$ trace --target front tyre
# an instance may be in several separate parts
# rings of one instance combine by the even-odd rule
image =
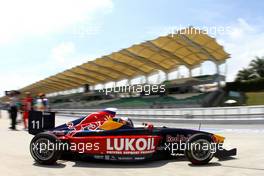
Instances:
[[[210,135],[202,134],[193,134],[188,140],[186,144],[186,146],[185,155],[190,162],[195,165],[203,165],[209,163],[212,158],[213,158],[214,154],[212,151],[212,146],[214,145],[211,145],[213,142]]]
[[[44,132],[45,133],[40,133],[35,136],[31,141],[30,146],[30,151],[31,155],[37,163],[45,165],[50,165],[55,164],[58,159],[59,159],[61,155],[61,151],[57,147],[60,142],[60,140],[54,135],[50,133]]]

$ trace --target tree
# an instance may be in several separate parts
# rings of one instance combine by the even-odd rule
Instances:
[[[250,80],[258,78],[264,78],[264,57],[257,57],[249,63],[249,68],[245,68],[239,71],[236,77],[236,81],[243,81]]]
[[[251,69],[243,68],[245,69],[240,70],[237,75],[236,77],[236,81],[241,81],[250,80],[256,78],[256,75],[255,75],[253,70]]]
[[[250,64],[251,70],[252,68],[257,76],[258,74],[258,77],[264,77],[264,57],[256,57],[256,59],[252,60]]]

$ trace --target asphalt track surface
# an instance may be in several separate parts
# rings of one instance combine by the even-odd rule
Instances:
[[[238,151],[238,155],[231,159],[223,161],[218,161],[217,159],[213,159],[210,164],[203,166],[194,166],[192,165],[182,157],[174,160],[168,160],[137,163],[117,163],[86,161],[64,161],[60,160],[57,165],[51,166],[42,166],[35,163],[31,157],[29,151],[29,143],[33,136],[22,130],[22,126],[18,124],[18,131],[12,131],[8,130],[9,122],[7,115],[3,114],[0,120],[0,132],[1,136],[0,155],[0,168],[1,176],[57,176],[65,175],[88,176],[94,176],[98,175],[103,176],[107,175],[116,176],[122,175],[123,176],[137,175],[143,176],[147,175],[154,176],[171,176],[190,176],[199,175],[208,176],[212,175],[216,176],[220,175],[231,176],[244,176],[249,175],[260,176],[264,176],[264,154],[263,150],[264,140],[264,125],[202,125],[200,129],[220,134],[226,137],[225,146],[227,148],[237,147]],[[197,129],[199,125],[193,124],[153,123],[157,126],[163,126],[187,128],[192,128]],[[56,123],[60,124],[72,119],[67,117],[58,117]],[[135,123],[138,125],[141,123]]]

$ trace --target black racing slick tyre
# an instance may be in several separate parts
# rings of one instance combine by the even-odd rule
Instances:
[[[213,158],[214,154],[212,151],[212,146],[214,145],[210,145],[213,143],[212,139],[210,135],[202,134],[193,134],[188,140],[186,144],[186,146],[185,155],[190,162],[195,165],[204,165],[209,163],[212,158]]]
[[[55,164],[58,159],[60,158],[61,154],[61,152],[57,146],[60,146],[57,144],[60,144],[60,140],[54,135],[50,133],[46,132],[45,132],[37,134],[31,141],[30,146],[30,151],[31,155],[36,162],[40,164],[46,165],[50,165]]]

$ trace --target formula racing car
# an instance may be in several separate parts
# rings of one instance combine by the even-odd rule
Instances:
[[[220,159],[236,155],[236,149],[227,150],[223,148],[223,143],[225,138],[219,135],[198,130],[177,128],[159,127],[154,127],[151,123],[146,123],[139,127],[135,127],[131,119],[123,117],[116,117],[116,110],[112,108],[108,108],[99,112],[91,113],[90,115],[74,120],[62,125],[55,127],[55,114],[52,112],[47,112],[31,111],[29,117],[29,133],[35,135],[30,144],[30,154],[37,163],[48,165],[56,163],[56,161],[66,156],[75,156],[79,155],[94,159],[125,162],[171,158],[177,158],[178,155],[185,155],[190,162],[195,165],[200,165],[207,164],[214,156]]]

